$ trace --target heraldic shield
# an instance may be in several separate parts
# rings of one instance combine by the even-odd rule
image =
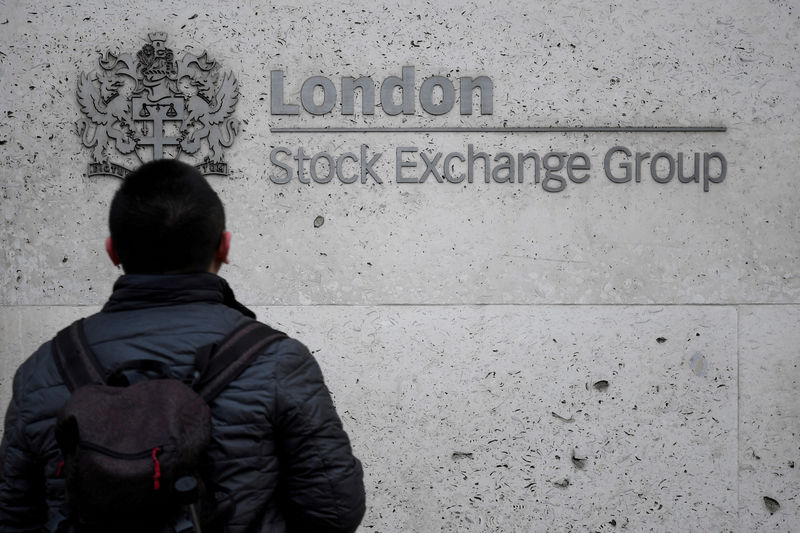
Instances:
[[[238,95],[237,80],[230,71],[225,71],[204,52],[200,56],[187,52],[179,59],[166,45],[167,33],[150,33],[148,42],[136,54],[107,52],[99,61],[100,70],[79,74],[77,98],[83,117],[78,120],[77,126],[83,145],[92,150],[92,161],[89,165],[88,176],[109,175],[123,178],[136,166],[154,159],[179,158],[195,165],[203,174],[228,175],[228,166],[224,157],[224,149],[232,146],[240,124],[234,116]]]

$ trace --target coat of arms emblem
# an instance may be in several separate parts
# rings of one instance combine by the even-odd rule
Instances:
[[[223,149],[231,146],[238,131],[239,123],[233,115],[238,98],[237,80],[230,71],[225,71],[204,52],[199,56],[187,51],[180,59],[166,45],[167,33],[150,33],[148,42],[135,54],[106,52],[99,60],[100,70],[79,74],[77,97],[83,116],[76,122],[83,145],[92,150],[92,161],[89,165],[88,176],[107,175],[123,177],[131,171],[126,165],[137,165],[153,159],[181,158],[193,163],[204,174],[229,175]]]

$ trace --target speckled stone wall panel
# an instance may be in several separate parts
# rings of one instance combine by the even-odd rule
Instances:
[[[165,32],[176,54],[205,51],[238,79],[240,133],[225,154],[231,176],[209,178],[227,206],[228,227],[234,234],[231,263],[224,271],[242,301],[307,342],[319,359],[367,473],[370,504],[363,531],[799,531],[797,460],[796,358],[800,251],[797,177],[800,166],[800,8],[792,1],[646,0],[637,2],[407,1],[138,2],[29,0],[7,3],[0,10],[0,362],[0,408],[8,402],[12,372],[22,358],[59,328],[104,302],[118,273],[105,258],[107,208],[118,181],[86,176],[92,150],[83,147],[75,123],[82,117],[76,97],[79,74],[98,70],[98,58],[108,50],[136,53],[154,31]],[[417,89],[428,76],[490,76],[494,84],[493,115],[459,115],[458,106],[442,116],[425,114],[417,99],[415,115],[362,114],[358,95],[353,116],[342,115],[338,99],[331,115],[271,115],[270,70],[284,70],[286,102],[298,103],[303,80],[326,75],[338,89],[342,77],[370,76],[377,83],[414,65]],[[409,146],[430,157],[469,150],[489,153],[584,152],[592,164],[587,181],[550,194],[527,173],[524,183],[484,183],[479,163],[475,183],[397,183],[395,149]],[[727,158],[727,178],[704,193],[702,183],[655,183],[645,162],[641,182],[614,184],[604,175],[603,156],[616,145],[641,153],[720,152]],[[383,183],[274,184],[270,150],[361,154],[362,145],[369,155],[383,153],[373,168]],[[446,127],[580,126],[726,126],[725,133],[272,133],[275,127]],[[417,155],[417,166],[403,171],[419,177],[425,166]],[[360,171],[348,162],[345,174]]]
[[[736,526],[736,310],[716,307],[642,307],[630,309],[603,307],[433,307],[372,308],[326,307],[312,313],[303,308],[265,310],[261,315],[304,338],[316,355],[329,366],[327,376],[345,418],[354,429],[354,446],[364,454],[371,505],[363,529],[382,531],[612,531],[615,523],[632,531],[664,531],[733,530]]]
[[[763,531],[786,532],[800,530],[800,392],[800,309],[796,306],[759,306],[742,308],[740,314],[740,356],[739,360],[740,420],[739,458],[740,462],[740,512],[742,531]]]
[[[256,308],[259,318],[303,340],[319,360],[356,453],[364,462],[369,504],[362,531],[668,531],[736,531],[737,508],[736,309],[716,306],[621,307],[603,306],[314,306]],[[12,338],[11,347],[34,346],[82,310],[24,308],[0,310],[3,338]],[[3,361],[20,359],[3,346]]]
[[[503,303],[794,303],[800,292],[795,266],[800,250],[796,208],[800,103],[798,57],[799,13],[792,2],[650,0],[636,3],[495,1],[463,2],[269,2],[95,2],[13,2],[0,14],[0,180],[3,241],[0,302],[10,305],[98,305],[114,275],[99,259],[106,230],[106,205],[117,184],[110,178],[86,178],[90,150],[82,147],[75,126],[81,115],[76,100],[78,75],[97,70],[99,55],[109,50],[136,53],[152,30],[166,32],[176,53],[204,50],[238,78],[240,134],[226,154],[232,176],[211,179],[228,205],[230,229],[235,233],[233,280],[251,283],[248,304]],[[425,114],[417,101],[415,115],[389,116],[378,106],[374,115],[343,116],[338,102],[329,116],[279,116],[270,114],[270,70],[284,70],[286,101],[298,102],[302,81],[314,75],[326,76],[338,87],[342,76],[371,76],[377,84],[406,65],[414,65],[417,90],[427,76],[490,76],[494,84],[494,114],[462,117],[456,107],[441,117]],[[438,183],[431,177],[423,184],[395,183],[395,148],[412,146],[429,156],[467,151],[468,144],[485,153],[586,152],[592,165],[588,181],[548,194],[529,177],[525,183]],[[728,160],[727,179],[704,194],[701,183],[656,183],[647,172],[641,183],[614,184],[603,175],[603,155],[616,144],[641,152],[722,152]],[[295,152],[359,153],[362,143],[369,154],[384,153],[374,166],[383,183],[275,184],[268,178],[280,171],[269,162],[270,149],[281,146]],[[727,126],[728,132],[687,134],[646,133],[538,134],[462,133],[392,134],[277,134],[269,128],[296,126],[697,126]],[[416,155],[417,168],[404,171],[421,175],[423,161]]]

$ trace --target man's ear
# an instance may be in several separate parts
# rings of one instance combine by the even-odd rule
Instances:
[[[229,259],[228,257],[232,238],[232,234],[228,231],[224,231],[222,235],[220,240],[220,244],[216,252],[215,258],[220,264],[224,263],[225,264],[229,264]]]
[[[120,261],[118,255],[113,245],[110,235],[105,241],[105,245],[107,253],[114,266],[120,266]]]

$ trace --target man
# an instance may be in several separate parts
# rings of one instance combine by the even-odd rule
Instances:
[[[102,311],[83,320],[87,340],[106,373],[128,360],[151,359],[167,363],[173,372],[188,380],[193,372],[196,349],[219,341],[254,314],[237,301],[226,282],[215,274],[227,260],[232,236],[226,231],[222,202],[195,168],[174,160],[160,160],[142,166],[125,180],[112,201],[109,218],[110,234],[105,246],[111,261],[125,269]],[[271,344],[211,403],[212,439],[207,453],[213,465],[213,481],[236,501],[235,511],[225,527],[228,533],[298,531],[303,532],[354,531],[365,511],[362,471],[336,413],[318,365],[302,343],[286,337]],[[0,532],[54,530],[62,516],[64,485],[59,466],[63,460],[54,436],[55,415],[70,395],[51,354],[52,340],[38,349],[16,372],[0,453]]]

